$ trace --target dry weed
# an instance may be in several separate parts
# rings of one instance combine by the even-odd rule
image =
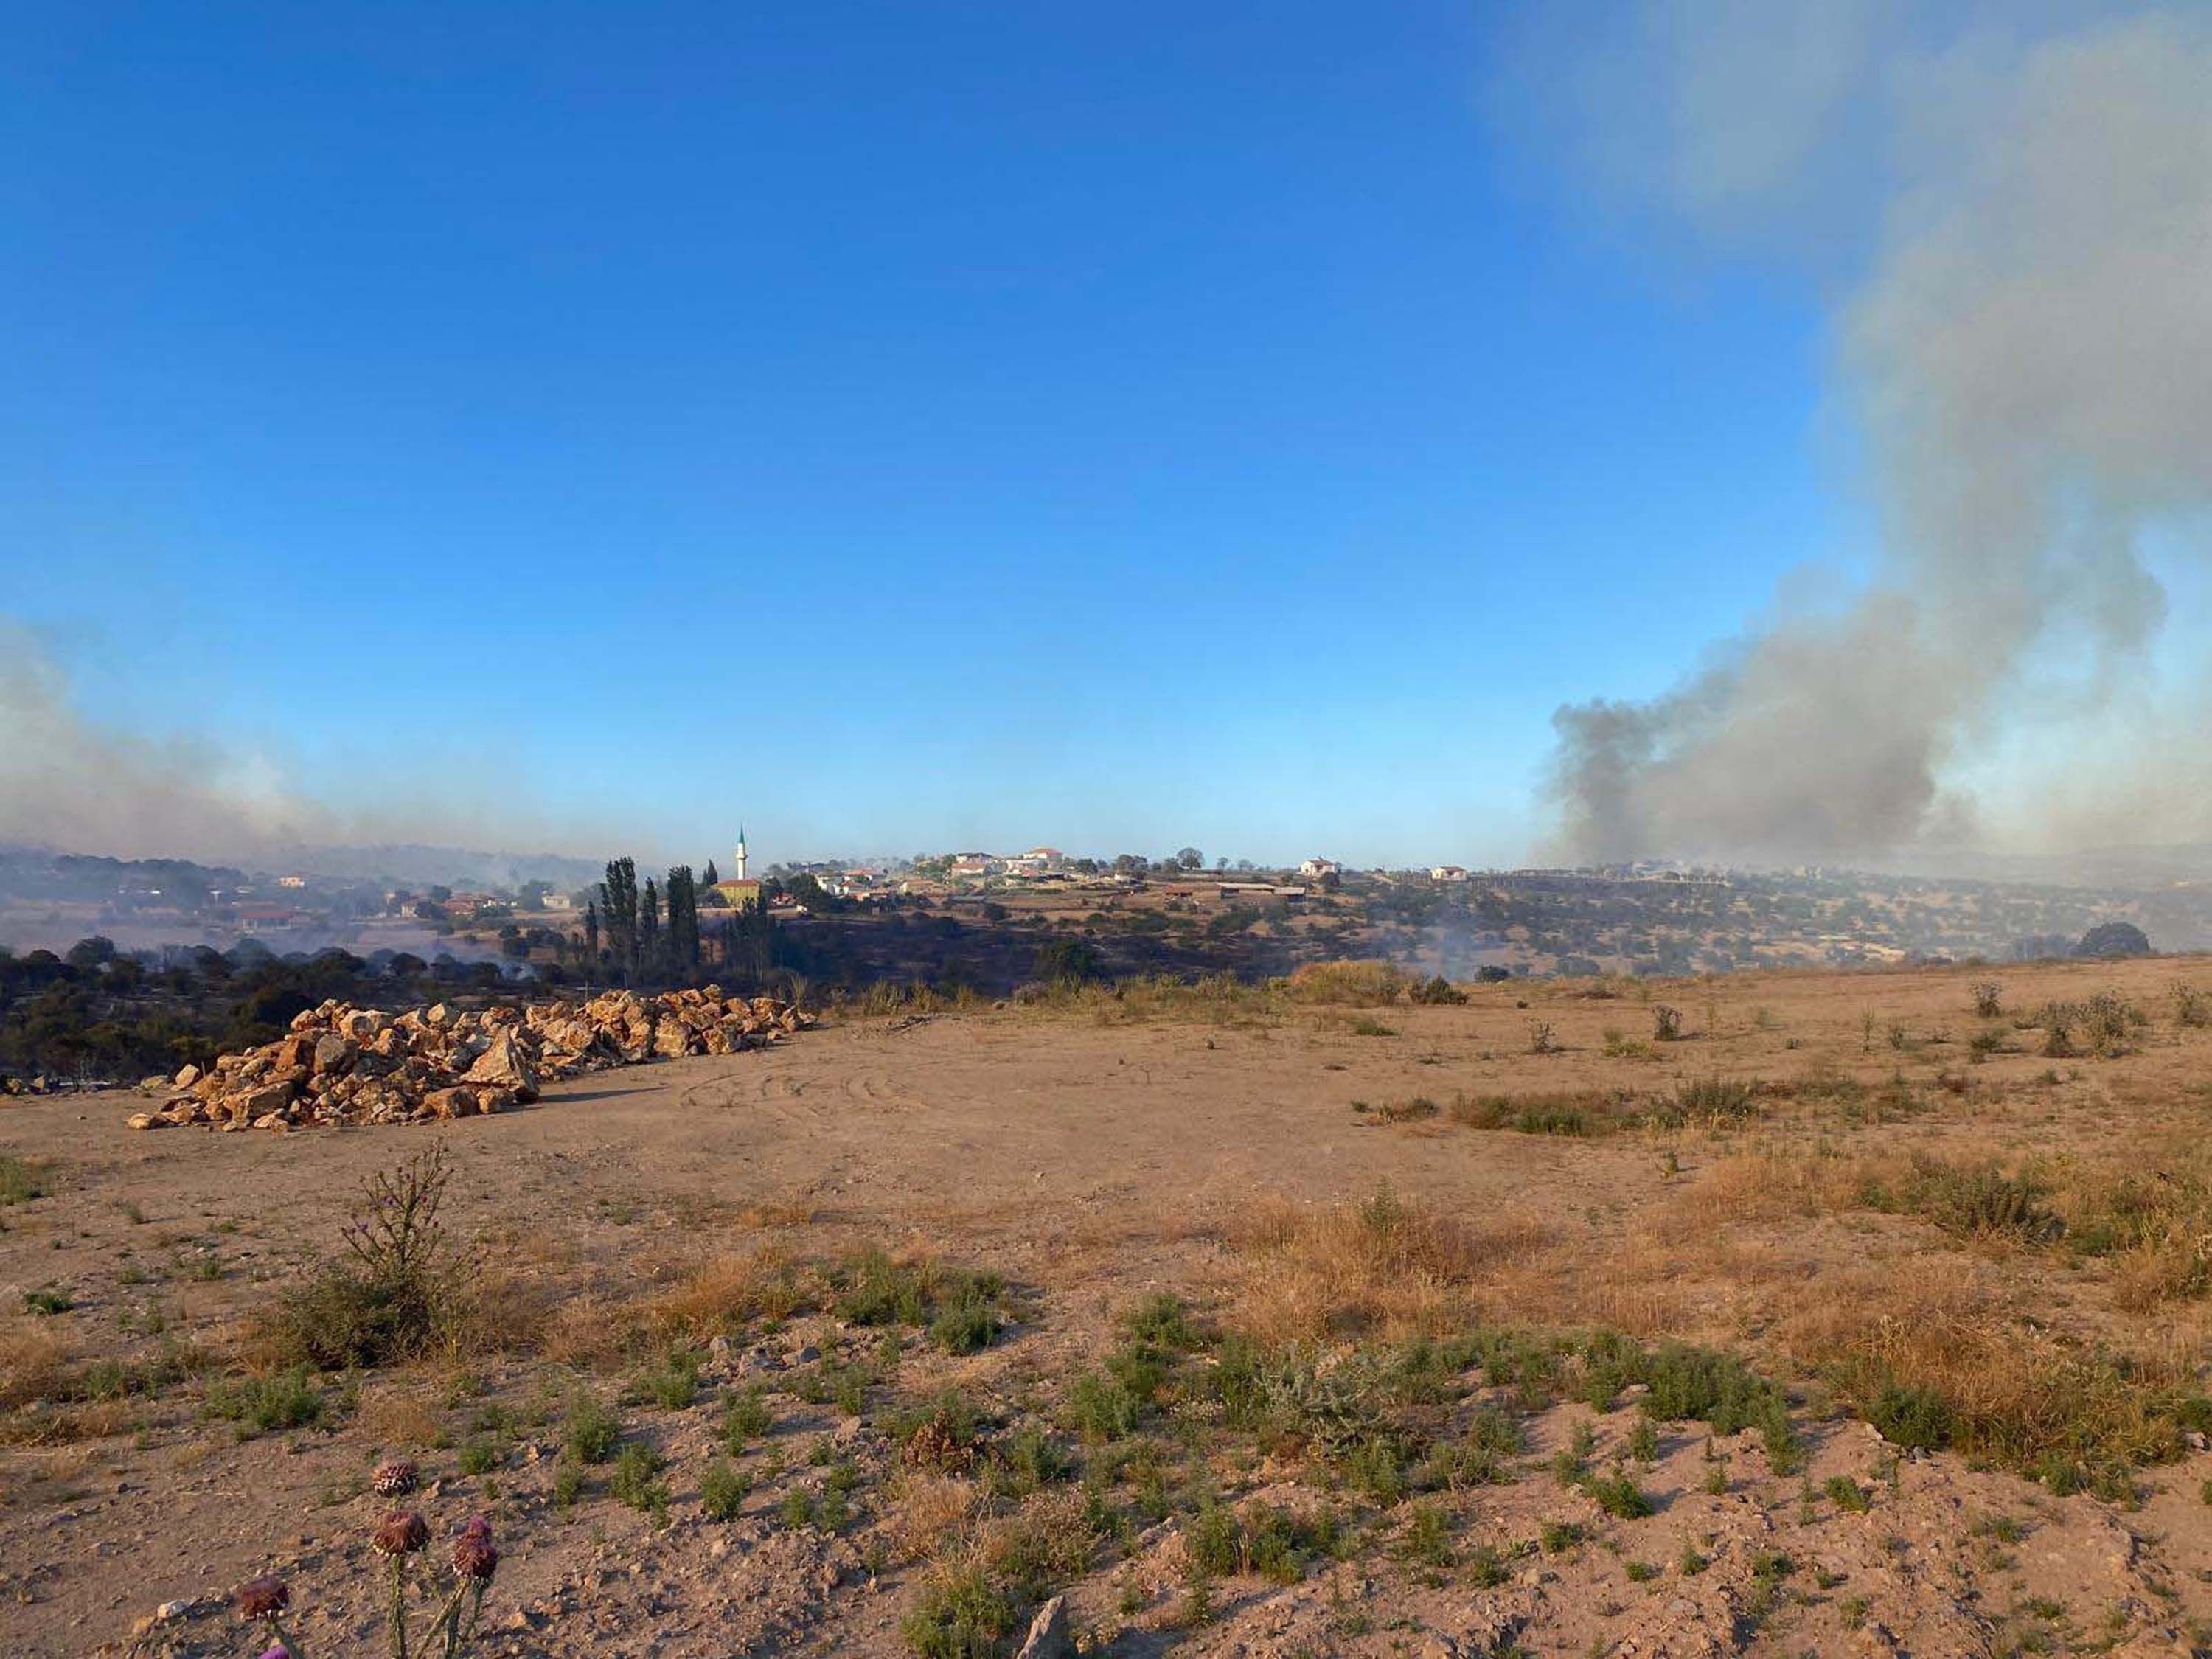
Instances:
[[[56,1397],[66,1386],[68,1354],[65,1343],[48,1324],[24,1320],[0,1334],[0,1408],[11,1408]]]
[[[965,1548],[983,1504],[984,1494],[979,1484],[969,1477],[907,1468],[897,1474],[887,1490],[884,1524],[895,1557],[904,1563],[940,1559]]]
[[[376,1389],[365,1392],[360,1412],[360,1423],[371,1439],[379,1446],[416,1449],[435,1444],[441,1426],[439,1416],[422,1389],[410,1385]]]
[[[1240,1238],[1246,1261],[1237,1285],[1237,1323],[1270,1344],[1378,1333],[1392,1335],[1439,1334],[1466,1326],[1472,1316],[1471,1290],[1481,1279],[1530,1256],[1551,1241],[1551,1230],[1534,1219],[1509,1217],[1485,1227],[1471,1227],[1401,1199],[1386,1185],[1361,1203],[1312,1207],[1279,1200],[1263,1200],[1248,1215]]]

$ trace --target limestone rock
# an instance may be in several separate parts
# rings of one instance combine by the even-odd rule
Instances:
[[[1016,1659],[1073,1659],[1074,1650],[1069,1635],[1066,1601],[1065,1594],[1054,1595],[1036,1613]]]

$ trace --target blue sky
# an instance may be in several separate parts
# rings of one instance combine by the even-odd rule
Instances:
[[[0,610],[37,629],[89,721],[137,734],[191,734],[343,811],[419,807],[429,831],[593,852],[605,839],[696,858],[744,817],[764,857],[1016,844],[1380,861],[1518,860],[1542,834],[1551,711],[1563,701],[1655,694],[1758,612],[1793,567],[1850,552],[1822,402],[1828,343],[1811,279],[1772,264],[1696,258],[1601,222],[1485,100],[1516,68],[1474,6],[140,6],[31,3],[13,9],[0,59]]]

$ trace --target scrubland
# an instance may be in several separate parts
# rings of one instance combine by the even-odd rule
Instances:
[[[485,1651],[521,1654],[1012,1653],[1038,1606],[1063,1593],[1074,1644],[1092,1652],[1537,1654],[2177,1652],[2212,1643],[2212,1411],[2204,1360],[2212,1273],[2212,963],[2159,959],[1885,973],[1447,986],[1364,963],[1308,967],[1286,981],[1058,988],[995,1006],[884,995],[770,1053],[693,1059],[558,1085],[527,1110],[449,1125],[240,1135],[125,1131],[132,1097],[73,1096],[0,1106],[0,1577],[9,1653],[250,1652],[229,1589],[264,1571],[286,1578],[307,1652],[377,1652],[384,1595],[365,1540],[386,1510],[369,1473],[395,1456],[420,1464],[426,1513],[489,1515],[506,1554],[485,1606]]]

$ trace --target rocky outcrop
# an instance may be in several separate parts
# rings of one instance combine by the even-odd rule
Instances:
[[[395,1014],[331,1001],[297,1015],[285,1037],[249,1051],[222,1056],[204,1072],[187,1065],[160,1091],[168,1097],[161,1109],[131,1115],[135,1129],[194,1125],[225,1129],[421,1121],[489,1115],[535,1098],[543,1082],[606,1066],[700,1054],[726,1054],[775,1041],[813,1023],[803,1010],[766,998],[728,998],[713,987],[648,995],[617,991],[584,1000],[495,1005],[479,1010],[441,1004]]]

